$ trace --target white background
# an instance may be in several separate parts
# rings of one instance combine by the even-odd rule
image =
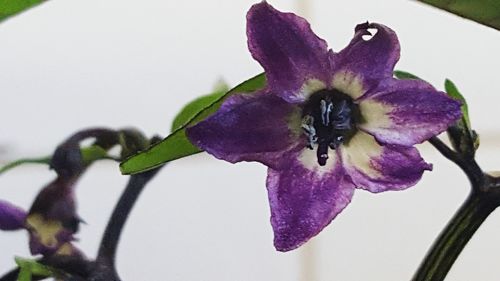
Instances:
[[[18,157],[50,154],[57,143],[79,128],[101,125],[112,127],[135,126],[150,134],[167,134],[174,115],[184,104],[200,94],[208,93],[217,79],[222,78],[234,85],[260,72],[261,68],[251,57],[246,48],[245,13],[254,1],[231,0],[193,1],[137,0],[53,0],[0,25],[0,144],[8,150],[0,153],[0,162]],[[427,161],[434,163],[435,171],[426,174],[417,186],[406,191],[374,195],[364,191],[357,191],[352,203],[331,225],[303,248],[287,253],[278,253],[273,249],[265,182],[266,168],[256,163],[228,164],[203,154],[176,161],[164,169],[143,194],[128,222],[119,251],[118,268],[124,280],[309,280],[372,280],[397,281],[409,279],[435,237],[468,193],[468,184],[459,170],[426,144],[420,149]],[[455,81],[468,99],[473,124],[483,138],[478,160],[485,170],[500,169],[499,131],[497,121],[500,87],[498,77],[500,32],[411,1],[388,0],[380,1],[275,0],[269,2],[282,10],[300,12],[310,19],[314,30],[336,50],[343,48],[351,38],[356,24],[367,20],[386,24],[398,32],[402,47],[402,56],[397,68],[410,71],[440,87],[447,76]],[[126,180],[113,163],[100,163],[91,168],[78,185],[77,192],[81,216],[89,223],[81,227],[79,246],[90,256],[94,256],[101,234],[110,211]],[[500,273],[500,216],[495,212],[481,228],[452,269],[447,280],[498,280]],[[36,191],[54,175],[43,167],[31,166],[17,169],[0,178],[0,197],[28,208]],[[28,256],[25,232],[0,233],[0,273],[13,267],[12,255]]]

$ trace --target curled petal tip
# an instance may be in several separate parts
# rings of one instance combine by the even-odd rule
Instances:
[[[366,30],[370,27],[370,23],[367,21],[362,23],[361,23],[357,25],[356,24],[355,31],[356,32],[357,32],[361,30]]]

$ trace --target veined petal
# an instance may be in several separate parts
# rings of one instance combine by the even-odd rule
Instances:
[[[418,80],[399,80],[391,78],[380,84],[375,94],[370,94],[362,98],[359,102],[360,111],[364,119],[364,123],[359,124],[359,128],[375,136],[377,140],[384,143],[408,146],[423,142],[431,137],[444,131],[461,116],[460,102],[449,97],[445,94],[436,90],[430,85],[425,82]]]
[[[271,221],[275,235],[274,244],[278,251],[288,251],[298,247],[317,234],[333,220],[349,203],[353,194],[354,186],[345,173],[335,152],[331,152],[325,166],[318,166],[315,150],[304,149],[289,156],[290,166],[282,170],[268,169],[267,186],[271,209]]]
[[[356,25],[354,38],[351,41],[348,46],[338,53],[332,55],[331,59],[335,72],[333,80],[333,86],[338,89],[338,84],[345,80],[358,90],[352,94],[350,91],[344,93],[351,95],[355,99],[362,95],[371,88],[375,87],[380,79],[392,77],[393,67],[399,59],[400,51],[399,41],[394,31],[382,24],[372,23],[367,23]],[[372,29],[377,31],[373,36]]]
[[[265,92],[251,94],[240,94],[234,95],[226,100],[218,111],[203,121],[186,130],[187,135],[193,144],[218,158],[234,163],[241,161],[257,161],[274,168],[279,168],[285,161],[281,154],[300,141],[305,142],[300,126],[301,119],[299,107],[288,103],[279,97]]]
[[[304,92],[300,90],[307,80],[314,79],[328,83],[331,70],[329,58],[330,55],[325,41],[314,34],[306,20],[292,13],[283,13],[275,9],[265,1],[251,7],[247,15],[247,33],[249,49],[252,55],[265,69],[268,85],[273,93],[281,96],[289,102],[301,102],[305,100]]]
[[[372,192],[380,192],[390,190],[399,190],[407,188],[417,183],[425,170],[431,170],[432,166],[424,161],[414,147],[407,147],[395,145],[381,145],[369,134],[359,131],[353,137],[349,142],[341,147],[342,162],[347,172],[356,186]]]
[[[24,228],[26,216],[26,212],[20,208],[6,201],[0,200],[0,230],[16,230]]]

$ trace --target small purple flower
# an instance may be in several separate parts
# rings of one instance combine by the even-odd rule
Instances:
[[[59,176],[57,178],[42,189],[35,199],[30,209],[26,218],[26,226],[30,235],[30,249],[32,254],[41,254],[45,256],[56,254],[61,254],[70,255],[73,251],[68,252],[69,249],[75,249],[71,244],[74,240],[74,235],[78,230],[79,224],[81,220],[77,214],[74,196],[74,185],[79,176],[68,178]]]
[[[80,251],[72,244],[74,240],[74,234],[78,231],[78,227],[81,220],[77,214],[74,193],[74,186],[87,167],[80,152],[79,142],[87,137],[87,131],[83,131],[74,135],[57,147],[51,159],[50,166],[57,173],[57,177],[43,188],[37,195],[28,212],[14,206],[7,202],[0,201],[0,230],[26,229],[29,234],[29,242],[30,250],[33,255],[42,254],[43,256],[62,255],[81,256]]]
[[[424,161],[413,146],[443,131],[460,117],[460,103],[448,97],[425,82],[414,80],[398,80],[393,77],[393,68],[399,58],[400,48],[396,34],[386,26],[374,23],[356,25],[354,37],[347,47],[337,54],[328,48],[326,42],[315,35],[305,20],[291,13],[282,13],[264,2],[252,6],[247,16],[247,31],[249,51],[266,71],[267,87],[257,93],[232,95],[215,114],[187,130],[187,135],[194,144],[216,157],[233,163],[241,161],[257,161],[269,166],[267,182],[271,212],[271,221],[275,235],[275,247],[282,252],[295,249],[317,234],[339,214],[351,200],[355,187],[375,192],[405,189],[417,183],[425,170],[431,170],[432,166]],[[371,29],[377,32],[372,36]]]
[[[24,229],[28,231],[29,237],[30,250],[33,255],[40,254],[47,256],[55,254],[62,255],[81,256],[80,251],[71,243],[74,240],[73,235],[76,231],[75,226],[73,223],[75,212],[74,207],[67,209],[56,210],[54,208],[50,208],[45,212],[38,208],[39,212],[28,212],[4,200],[0,200],[0,230],[7,231],[11,231]],[[51,188],[54,189],[54,185],[52,184],[42,190],[32,208],[36,208],[40,207],[40,199],[50,193],[46,192]],[[44,199],[45,203],[53,203],[56,208],[60,208],[61,204],[67,205],[69,203],[64,201],[72,201],[72,199],[56,199],[49,202]],[[52,216],[48,215],[52,212]]]
[[[29,211],[28,212],[5,201],[0,200],[0,230],[8,231],[24,229],[28,231],[29,235],[29,242],[30,250],[33,255],[41,254],[45,256],[50,256],[55,254],[62,255],[72,255],[81,256],[80,251],[71,244],[75,240],[73,235],[78,231],[78,226],[80,219],[76,213],[73,191],[73,184],[76,179],[66,179],[59,177],[43,188],[37,196]]]

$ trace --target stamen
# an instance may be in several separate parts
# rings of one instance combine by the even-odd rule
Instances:
[[[356,123],[359,118],[359,109],[350,96],[336,90],[322,90],[313,93],[303,107],[303,114],[302,127],[307,137],[307,147],[311,149],[317,149],[317,158],[319,165],[325,165],[328,158],[328,149],[337,149],[341,144],[350,139],[356,129]]]
[[[333,105],[331,101],[327,101],[323,99],[320,102],[321,112],[321,116],[322,122],[324,126],[328,126],[330,123],[330,116],[333,109]]]
[[[336,107],[333,115],[335,120],[334,119],[333,126],[334,124],[334,129],[341,130],[350,130],[351,128],[351,114],[352,110],[351,109],[348,105],[346,100],[343,100],[339,102],[339,103]]]
[[[345,106],[347,105],[347,101],[345,100],[341,100],[335,108],[335,110],[334,115],[338,116],[343,115],[346,109],[349,109]]]
[[[312,150],[313,149],[313,145],[318,142],[317,141],[318,139],[316,134],[316,130],[314,126],[314,119],[311,115],[307,115],[303,118],[301,126],[305,132],[308,138],[308,142],[307,147]]]
[[[333,109],[333,104],[331,101],[328,103],[327,114],[327,120],[328,120],[327,124],[331,123],[330,122],[330,116]]]

